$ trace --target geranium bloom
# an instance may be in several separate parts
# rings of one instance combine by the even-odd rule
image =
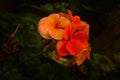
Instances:
[[[55,13],[53,14],[51,14],[47,17],[42,18],[39,22],[38,25],[38,31],[43,38],[47,39],[51,39],[52,38],[56,40],[60,40],[63,39],[64,28],[63,30],[63,28],[69,25],[70,21],[66,16],[62,16],[67,14],[63,13],[61,14],[63,15]]]
[[[76,32],[74,31],[76,31],[74,26],[71,25],[73,24],[69,25],[69,26],[65,28],[64,35],[64,39],[63,40],[59,40],[57,43],[57,52],[59,56],[65,56],[69,54],[74,55],[74,56],[79,54],[81,51],[83,49],[88,47],[88,36],[86,32],[85,34],[85,32],[80,30]]]
[[[84,60],[88,59],[89,61],[90,57],[90,49],[88,41],[89,37],[89,24],[88,24],[84,21],[80,20],[80,17],[76,15],[77,16],[73,16],[70,10],[68,10],[68,14],[62,13],[57,13],[51,14],[47,17],[42,18],[39,22],[38,27],[38,31],[42,37],[46,39],[50,39],[52,38],[56,40],[57,40],[56,49],[56,58],[62,57],[70,55],[73,56],[73,60],[72,58],[73,64],[77,64],[78,66],[82,64],[84,61]]]
[[[57,50],[57,56],[60,57],[66,56],[68,55],[72,55],[74,57],[73,62],[74,63],[78,65],[82,64],[85,59],[90,59],[90,52],[89,54],[90,50],[89,44],[88,42],[89,26],[86,22],[82,21],[81,22],[79,16],[77,16],[73,17],[71,12],[70,11],[68,12],[70,16],[72,21],[69,25],[70,26],[65,27],[64,34],[64,38],[65,39],[61,40],[58,41],[56,46]]]

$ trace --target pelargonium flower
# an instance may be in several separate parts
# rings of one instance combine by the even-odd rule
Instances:
[[[68,14],[63,13],[61,14],[57,13],[59,14],[55,13],[52,14],[51,14],[47,17],[42,18],[39,22],[38,25],[38,31],[43,38],[47,39],[51,39],[52,38],[56,40],[60,40],[63,39],[64,27],[68,26],[70,22],[70,20],[66,17],[68,16],[64,16]]]
[[[73,64],[77,64],[78,66],[81,65],[87,58],[89,61],[90,57],[90,49],[91,49],[88,42],[89,36],[89,24],[88,24],[84,21],[80,20],[80,17],[76,15],[77,16],[73,16],[71,11],[69,10],[68,9],[68,14],[62,13],[57,13],[51,14],[47,17],[45,17],[41,19],[40,20],[38,24],[38,31],[43,38],[48,39],[52,39],[50,38],[57,40],[56,49],[56,57],[62,57],[70,55],[73,56],[73,60],[72,58]]]
[[[57,52],[59,56],[67,56],[69,54],[74,55],[72,56],[78,55],[81,51],[83,49],[88,47],[88,37],[87,33],[83,32],[85,31],[79,30],[76,32],[77,29],[76,26],[75,26],[71,24],[69,26],[65,28],[64,33],[64,39],[63,40],[59,40],[57,43]]]
[[[82,64],[84,60],[88,59],[89,61],[90,57],[90,49],[88,41],[89,35],[88,37],[89,33],[89,24],[85,23],[87,22],[81,21],[80,20],[79,16],[77,16],[73,17],[71,12],[69,12],[69,14],[71,18],[72,22],[66,27],[65,26],[64,35],[64,39],[58,41],[56,46],[57,52],[57,57],[61,57],[71,55],[75,58],[73,58],[73,63],[77,64],[78,65]]]

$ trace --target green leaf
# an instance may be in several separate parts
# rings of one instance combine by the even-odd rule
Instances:
[[[43,10],[45,10],[49,12],[53,12],[54,10],[53,5],[49,3],[45,3],[47,4],[41,6]]]
[[[92,66],[95,66],[106,72],[108,72],[114,70],[115,70],[115,66],[111,60],[109,59],[110,58],[104,55],[102,55],[95,53],[93,54],[94,58],[95,65]]]
[[[120,54],[119,53],[117,54],[113,54],[113,57],[115,61],[114,62],[116,66],[116,67],[120,68]]]

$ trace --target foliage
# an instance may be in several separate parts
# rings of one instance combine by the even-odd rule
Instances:
[[[64,2],[58,3],[57,1],[56,3],[50,4],[51,3],[46,3],[46,4],[41,6],[42,8],[43,9],[49,12],[59,12],[57,11],[61,12],[59,11],[64,12],[66,12],[68,7],[68,3]]]
[[[45,0],[50,3],[47,3],[41,4],[42,9],[43,9],[49,12],[57,12],[55,11],[59,12],[57,11],[61,12],[59,11],[66,12],[66,10],[70,9],[71,11],[76,13],[80,12],[84,10],[85,11],[90,11],[91,12],[103,14],[103,13],[111,10],[115,8],[118,8],[119,4],[119,0],[113,0],[115,1],[111,0],[109,0],[103,1],[105,0],[100,1],[92,0],[91,1],[87,0],[83,1],[85,0],[78,1],[80,0],[74,0],[60,1],[53,1]]]

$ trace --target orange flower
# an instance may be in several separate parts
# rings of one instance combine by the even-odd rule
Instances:
[[[55,14],[51,14],[47,17],[42,18],[39,22],[38,25],[38,31],[43,38],[47,39],[51,39],[52,38],[56,40],[60,40],[64,38],[63,37],[64,29],[63,28],[69,25],[70,21],[68,18],[59,14],[53,13]]]

